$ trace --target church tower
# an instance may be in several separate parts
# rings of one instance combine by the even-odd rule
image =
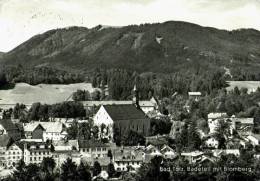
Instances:
[[[134,105],[138,108],[140,108],[139,101],[139,93],[137,89],[136,85],[134,85],[133,94],[133,99],[132,100]]]

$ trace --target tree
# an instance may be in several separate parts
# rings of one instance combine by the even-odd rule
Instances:
[[[41,178],[39,176],[39,171],[40,169],[38,165],[34,164],[30,164],[26,166],[26,173],[25,171],[26,175],[26,180],[30,180],[37,181]]]
[[[225,143],[226,143],[227,138],[230,134],[230,124],[226,121],[222,119],[220,120],[219,121],[215,131],[214,137],[218,140],[219,144],[219,149],[225,149],[226,147]]]
[[[89,166],[84,164],[82,163],[84,162],[81,162],[77,169],[78,175],[78,180],[81,181],[91,181],[92,177],[91,179],[91,174],[89,168]]]
[[[90,123],[85,123],[85,122],[81,124],[80,123],[79,130],[79,137],[85,139],[83,140],[87,140],[91,139],[91,127]]]
[[[74,120],[72,124],[67,130],[68,135],[68,139],[77,139],[78,137],[79,131],[78,129],[78,125],[77,121]]]
[[[188,129],[188,147],[190,151],[191,149],[191,151],[200,149],[201,144],[201,140],[197,130],[197,126],[195,121],[194,120],[192,121],[191,122]]]
[[[11,179],[14,181],[27,181],[26,178],[27,180],[26,175],[26,171],[25,164],[23,160],[20,160],[17,165],[16,168],[13,173],[13,177]]]
[[[107,155],[110,159],[111,161],[113,157],[111,149],[109,149]]]
[[[61,166],[61,172],[60,177],[61,181],[73,181],[77,180],[78,175],[77,172],[77,167],[75,163],[76,162],[72,162],[72,159],[68,158]]]
[[[109,163],[108,165],[107,172],[110,178],[114,176],[115,172],[116,174],[115,168],[113,163]]]
[[[93,137],[96,139],[98,139],[99,135],[99,130],[98,126],[93,126],[92,131]]]
[[[100,135],[101,133],[101,138],[104,138],[104,134],[105,132],[107,127],[106,126],[103,122],[100,127],[100,132],[101,130]]]
[[[136,132],[132,130],[130,130],[126,133],[127,134],[123,136],[122,140],[122,144],[125,146],[137,146],[139,143],[139,145],[143,145],[145,144],[145,140],[144,136],[139,133]]]
[[[6,76],[5,73],[4,74],[1,70],[0,75],[0,87],[6,84],[7,84]]]
[[[92,91],[91,98],[92,96],[92,100],[97,101],[99,101],[101,98],[101,92],[97,90],[96,89],[93,93]]]
[[[55,167],[56,167],[56,163],[54,159],[50,157],[44,157],[41,164],[41,168],[43,171],[43,172],[52,174]]]
[[[137,173],[137,177],[136,180],[139,181],[170,181],[170,173],[168,172],[164,172],[160,171],[160,167],[165,167],[165,165],[161,163],[164,161],[162,157],[155,156],[151,161],[151,162],[147,164],[143,164],[140,168]]]
[[[101,166],[99,162],[97,161],[94,162],[93,171],[93,176],[96,176],[100,174],[101,172]]]
[[[113,141],[117,144],[115,145],[120,146],[121,144],[121,137],[119,128],[115,126],[115,123],[113,126]]]

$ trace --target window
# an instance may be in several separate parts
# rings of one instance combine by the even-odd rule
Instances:
[[[34,157],[34,161],[36,161],[36,157]]]
[[[30,157],[30,161],[32,161],[32,157]]]
[[[83,152],[85,152],[85,149],[82,149]]]

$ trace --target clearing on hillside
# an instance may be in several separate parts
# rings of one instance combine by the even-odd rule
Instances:
[[[89,90],[87,91],[92,92],[95,90],[90,83],[81,83],[64,85],[56,84],[41,84],[34,86],[24,83],[17,83],[13,89],[5,90],[0,90],[0,104],[14,104],[19,103],[28,104],[28,105],[33,103],[38,102],[45,104],[53,104],[69,100],[73,100],[71,98],[72,93],[80,89],[83,90]]]

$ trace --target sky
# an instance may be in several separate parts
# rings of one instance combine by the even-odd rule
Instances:
[[[71,26],[84,26],[90,28],[100,24],[104,25],[119,26],[134,24],[163,22],[172,20],[192,22],[204,26],[209,26],[229,30],[243,28],[252,28],[260,30],[260,0],[0,0],[0,51],[5,52],[9,51],[28,39],[37,34],[42,33],[51,29],[60,28]]]

